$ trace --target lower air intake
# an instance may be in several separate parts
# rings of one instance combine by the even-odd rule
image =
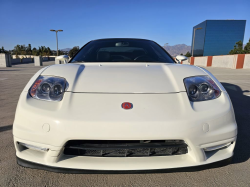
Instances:
[[[162,156],[179,155],[188,153],[187,147],[187,143],[186,145],[183,140],[144,140],[140,141],[136,140],[129,141],[125,140],[71,140],[66,143],[64,151],[64,155],[86,156],[101,157],[139,157],[158,156]]]

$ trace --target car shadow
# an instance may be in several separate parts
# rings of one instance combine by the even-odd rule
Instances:
[[[14,65],[16,65],[28,64],[35,63],[33,61],[29,62],[22,62],[12,63],[12,67]]]
[[[11,71],[19,71],[21,70],[16,70],[4,69],[0,69],[0,71],[8,71],[6,72]]]
[[[239,163],[247,161],[250,157],[250,145],[249,141],[250,133],[250,96],[246,96],[250,95],[250,91],[248,90],[244,90],[244,91],[238,86],[233,84],[227,83],[222,82],[223,87],[224,86],[228,93],[231,99],[234,109],[236,119],[238,127],[238,133],[235,150],[234,151],[233,164],[235,163]],[[247,95],[244,95],[245,92]]]
[[[13,125],[8,125],[6,126],[0,126],[0,132],[9,131],[7,130],[12,130]]]

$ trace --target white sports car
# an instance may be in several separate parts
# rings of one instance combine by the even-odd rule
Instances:
[[[234,115],[233,107],[226,91],[217,79],[207,70],[196,66],[180,64],[177,62],[186,59],[182,56],[178,56],[176,61],[161,47],[153,41],[141,39],[102,39],[92,41],[83,46],[78,52],[68,63],[48,66],[38,71],[31,79],[21,93],[16,112],[13,129],[14,141],[18,164],[26,167],[44,169],[52,171],[79,173],[83,172],[136,171],[142,172],[174,168],[180,168],[205,165],[222,161],[229,163],[233,155],[237,134],[237,126]]]

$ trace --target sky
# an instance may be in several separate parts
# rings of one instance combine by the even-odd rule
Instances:
[[[167,0],[80,0],[82,1],[71,0],[0,0],[0,47],[3,46],[8,50],[13,49],[16,44],[25,45],[31,44],[33,49],[33,47],[44,46],[49,47],[54,50],[56,49],[56,36],[54,32],[50,32],[50,29],[62,29],[63,31],[58,34],[59,44],[59,49],[70,48],[77,46],[81,47],[91,40],[103,38],[141,38],[153,40],[163,46],[166,42],[170,45],[182,44],[191,45],[192,35],[192,27],[208,19],[224,19],[247,20],[245,32],[244,43],[247,43],[250,37],[250,0]]]

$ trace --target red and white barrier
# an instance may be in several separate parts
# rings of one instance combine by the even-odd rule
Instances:
[[[219,67],[223,68],[240,69],[246,69],[250,68],[250,54],[238,54],[234,55],[230,55],[214,56],[210,56],[194,57],[190,57],[188,61],[182,64],[187,64],[199,66],[208,67]],[[188,63],[189,62],[191,63]]]

